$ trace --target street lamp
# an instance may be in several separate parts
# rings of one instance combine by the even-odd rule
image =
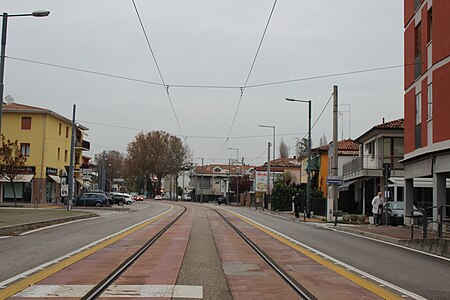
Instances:
[[[236,186],[237,202],[236,204],[238,207],[239,203],[239,175],[237,170],[237,165],[236,167]],[[239,158],[239,148],[233,148],[229,147],[226,149],[237,151],[237,155],[236,166],[237,164],[238,166]]]
[[[308,158],[307,179],[307,216],[310,217],[311,209],[311,100],[303,100],[288,98],[286,98],[286,101],[308,103],[308,154]]]
[[[275,160],[275,153],[276,149],[275,145],[276,139],[276,130],[275,126],[271,125],[259,125],[259,127],[268,128],[272,128],[273,130],[273,146],[272,144],[273,150],[273,155],[272,159]],[[274,185],[275,176],[272,176],[272,187],[273,189]],[[268,192],[271,197],[271,190],[269,185],[268,187]],[[269,173],[268,176],[270,176]]]
[[[13,14],[3,13],[2,16],[3,19],[2,24],[1,50],[0,65],[0,97],[1,101],[0,110],[0,132],[1,134],[2,112],[3,101],[4,85],[4,73],[5,63],[6,47],[7,25],[8,18],[11,17],[34,16],[32,17],[45,17],[49,15],[51,11],[39,10],[31,13],[25,14]]]

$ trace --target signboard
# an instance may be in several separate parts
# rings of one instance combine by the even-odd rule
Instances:
[[[256,172],[255,185],[255,192],[267,192],[267,171],[258,171]],[[277,172],[271,172],[270,177],[270,189],[274,188],[272,187],[274,178],[277,179],[277,176],[283,173]]]
[[[62,177],[61,180],[61,196],[63,197],[67,197],[68,195],[69,186],[68,183],[68,178],[66,177]]]
[[[58,176],[58,170],[55,168],[51,168],[47,167],[46,169],[46,173],[47,175],[51,175]]]
[[[339,177],[329,176],[327,178],[327,184],[331,184],[342,185],[343,183],[343,179]]]

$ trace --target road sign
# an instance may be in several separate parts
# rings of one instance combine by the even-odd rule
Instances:
[[[338,177],[333,177],[329,176],[328,178],[327,176],[327,184],[331,184],[342,185],[343,183],[343,179]]]

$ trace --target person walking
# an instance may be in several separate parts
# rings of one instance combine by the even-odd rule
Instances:
[[[374,197],[371,203],[372,205],[372,212],[374,216],[374,222],[376,226],[382,225],[382,210],[384,201],[383,200],[383,196],[382,192],[378,192],[377,194],[378,195]]]

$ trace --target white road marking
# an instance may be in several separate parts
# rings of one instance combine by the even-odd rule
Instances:
[[[168,212],[163,212],[163,213],[147,219],[113,234],[93,242],[69,253],[56,259],[40,265],[36,267],[15,276],[1,282],[0,283],[0,288],[5,288],[11,283],[23,278],[27,278],[28,276],[32,274],[48,267],[49,266],[57,263],[74,255],[92,247],[102,242],[129,230],[151,220],[159,217],[163,215]],[[173,209],[173,206],[170,207]]]
[[[368,278],[378,283],[378,284],[382,284],[394,290],[398,291],[398,292],[414,299],[422,300],[426,300],[426,298],[397,286],[379,278],[356,268],[343,262],[336,259],[320,251],[298,241],[284,234],[266,226],[250,218],[240,214],[235,211],[233,211],[226,209],[228,212],[236,214],[243,218],[248,220],[267,230],[268,230],[312,252],[316,251],[322,258],[328,259],[333,262],[338,263],[344,268],[348,269],[364,278]]]
[[[178,298],[201,299],[203,298],[203,286],[171,285],[112,285],[102,294],[102,298],[107,297],[119,297],[123,298],[132,297],[161,297]],[[61,298],[65,297],[80,298],[84,296],[88,291],[94,287],[93,285],[36,285],[27,288],[14,296],[16,297],[39,298],[45,297],[48,298]]]

